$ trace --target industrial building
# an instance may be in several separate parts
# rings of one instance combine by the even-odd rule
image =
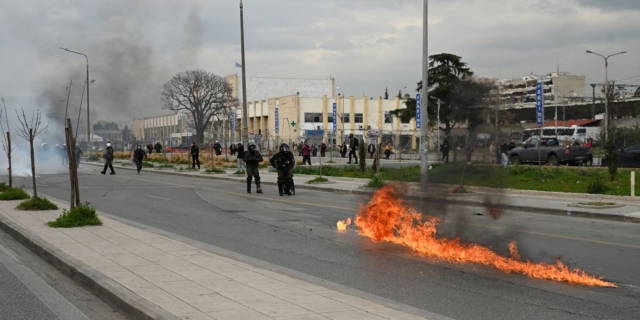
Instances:
[[[544,94],[545,104],[563,104],[565,100],[572,101],[581,101],[585,99],[586,81],[586,77],[579,75],[572,75],[567,72],[555,72],[542,76],[531,75],[516,79],[505,79],[498,81],[499,88],[502,100],[502,108],[519,108],[535,107],[536,99],[535,89],[538,82],[542,82]]]

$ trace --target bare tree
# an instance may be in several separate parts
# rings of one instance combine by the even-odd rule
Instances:
[[[35,168],[35,163],[34,150],[33,143],[36,136],[47,128],[48,124],[43,128],[41,128],[42,121],[41,112],[38,110],[32,114],[31,120],[27,120],[26,114],[22,108],[22,117],[18,113],[16,109],[16,114],[21,126],[20,130],[18,131],[18,135],[26,140],[28,140],[30,144],[31,167],[32,171],[32,181],[33,185],[34,197],[37,197],[36,179]]]
[[[196,132],[196,142],[200,144],[204,143],[204,134],[207,130],[214,116],[217,115],[227,108],[234,107],[239,105],[238,99],[232,97],[232,86],[221,77],[203,70],[190,70],[176,74],[163,86],[162,99],[165,108],[174,111],[186,111],[189,115],[188,123],[192,125]]]
[[[3,149],[7,157],[9,168],[8,166],[9,184],[9,188],[13,187],[12,182],[12,167],[11,154],[14,149],[18,146],[12,148],[11,143],[10,127],[8,121],[8,115],[6,109],[6,104],[2,96],[2,100],[4,108],[4,114],[7,127],[6,132],[1,120],[2,116],[2,110],[0,110],[0,128],[2,132],[3,139],[2,143]]]

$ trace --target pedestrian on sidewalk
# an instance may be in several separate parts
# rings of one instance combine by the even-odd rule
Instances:
[[[263,157],[256,148],[255,143],[249,143],[248,150],[244,155],[244,162],[246,163],[247,183],[247,193],[251,193],[251,182],[253,177],[255,177],[256,188],[257,188],[256,192],[260,194],[263,193],[260,182],[259,168],[259,164],[263,161]]]
[[[244,171],[244,167],[243,162],[245,152],[244,151],[244,146],[241,144],[243,143],[238,143],[237,146],[237,164],[238,170],[239,172]]]
[[[318,148],[316,144],[312,144],[312,155],[313,157],[317,157]]]
[[[135,163],[137,168],[137,172],[139,175],[142,168],[142,162],[144,158],[145,154],[145,153],[141,146],[139,145],[138,145],[135,150],[133,156],[134,163]]]
[[[106,174],[107,167],[111,170],[110,174],[115,176],[115,172],[113,166],[114,151],[112,147],[111,146],[110,142],[107,142],[106,147],[105,153],[104,153],[103,157],[105,160],[105,164],[103,170],[100,174]]]
[[[293,154],[289,150],[289,146],[284,143],[279,147],[279,152],[274,155],[270,160],[270,164],[277,170],[278,174],[278,178],[277,183],[278,183],[279,195],[282,196],[285,194],[292,195],[293,181],[293,175],[292,170],[295,165],[295,160]]]
[[[321,157],[325,157],[327,148],[327,144],[323,141],[320,147],[320,149]]]
[[[389,143],[388,142],[384,149],[385,159],[388,160],[392,152],[391,144]]]
[[[367,150],[369,154],[371,159],[375,158],[374,157],[374,154],[376,150],[376,148],[373,142],[371,140],[368,146]]]
[[[444,139],[444,140],[441,146],[442,157],[441,161],[447,163],[449,162],[449,152],[451,147],[448,141],[448,139]]]
[[[160,153],[162,149],[162,146],[160,142],[157,142],[154,147],[154,148],[156,152],[156,153]]]
[[[344,143],[344,140],[340,146],[340,153],[342,158],[345,158],[347,153],[347,147],[345,141]]]
[[[496,150],[495,143],[493,142],[491,142],[489,150],[489,163],[493,165],[495,163],[496,159],[495,154],[496,154]]]
[[[235,144],[231,144],[230,149],[230,151],[231,155],[235,155],[237,150]]]
[[[508,167],[509,158],[508,157],[509,147],[506,139],[503,139],[503,142],[501,146],[500,145],[501,160],[501,164],[503,168],[507,169]]]
[[[298,156],[303,156],[303,152],[302,150],[304,146],[304,143],[301,141],[298,145]]]
[[[200,169],[199,154],[199,149],[195,142],[192,142],[191,149],[192,165],[192,167],[194,170],[197,162],[198,169]]]
[[[351,165],[352,161],[351,163],[352,156],[353,156],[355,160],[355,164],[358,164],[357,151],[359,146],[359,142],[357,138],[351,133],[349,136],[349,150],[350,148],[349,157],[349,162],[346,163]]]
[[[308,162],[309,165],[311,165],[311,147],[309,146],[307,141],[305,141],[302,148],[301,147],[303,159],[303,165]]]
[[[215,151],[216,156],[220,156],[222,153],[222,149],[221,144],[217,141],[216,140],[213,146],[213,147]]]

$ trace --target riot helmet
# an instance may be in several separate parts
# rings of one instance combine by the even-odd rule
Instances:
[[[281,145],[279,149],[280,152],[286,152],[290,151],[290,149],[289,145],[288,145],[284,143],[282,144]]]

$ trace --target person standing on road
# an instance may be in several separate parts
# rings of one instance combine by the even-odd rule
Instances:
[[[242,143],[238,143],[237,146],[237,163],[238,171],[244,171],[244,167],[243,162],[245,152],[244,151],[244,145],[243,147]]]
[[[104,154],[103,157],[105,160],[105,164],[103,170],[102,172],[101,170],[101,174],[105,175],[108,167],[111,171],[110,174],[115,176],[115,172],[113,166],[114,151],[109,141],[106,145],[106,149]]]
[[[79,167],[80,163],[81,157],[83,154],[82,150],[78,147],[76,147],[76,167]]]
[[[303,159],[303,165],[308,162],[309,165],[311,165],[311,147],[309,146],[307,141],[305,141],[302,148],[301,148]]]
[[[270,164],[277,170],[278,174],[278,178],[277,183],[278,183],[279,195],[283,196],[284,194],[291,195],[291,188],[292,184],[293,174],[291,169],[295,166],[295,160],[292,152],[289,151],[289,146],[283,143],[280,147],[279,152],[274,155],[270,160]]]
[[[367,151],[369,154],[371,159],[375,158],[374,157],[374,154],[376,150],[376,147],[372,141],[371,141],[368,146]]]
[[[321,157],[325,157],[327,148],[327,144],[323,141],[320,147],[320,149]]]
[[[344,143],[344,140],[340,146],[340,153],[342,158],[345,158],[347,153],[347,147],[345,141]]]
[[[359,142],[357,138],[351,133],[349,136],[349,150],[350,148],[349,157],[349,162],[346,163],[351,165],[352,161],[351,163],[352,156],[353,156],[355,160],[355,164],[358,164],[357,151],[359,146]]]
[[[251,182],[253,177],[255,177],[256,188],[256,193],[262,194],[263,192],[261,188],[259,170],[259,164],[263,161],[263,157],[256,148],[255,143],[249,143],[248,150],[244,155],[244,162],[246,163],[247,183],[247,193],[251,193]]]
[[[216,155],[216,156],[220,156],[222,153],[222,148],[219,142],[217,141],[215,141],[215,143],[213,147],[215,151]]]
[[[135,163],[137,168],[137,172],[139,175],[142,168],[142,162],[144,158],[145,154],[145,153],[141,146],[139,145],[138,145],[135,150],[133,156],[134,163]]]
[[[235,144],[232,143],[230,146],[229,151],[230,149],[230,154],[233,155],[237,154],[236,153],[236,148]]]
[[[389,143],[388,142],[384,149],[385,159],[388,160],[392,152],[391,144]]]
[[[195,142],[192,142],[190,153],[192,158],[192,167],[194,170],[197,162],[198,169],[200,169],[199,154],[199,149]]]
[[[508,164],[509,160],[508,157],[509,147],[506,139],[503,139],[503,142],[501,146],[500,147],[501,159],[501,163],[504,169],[508,168]]]

